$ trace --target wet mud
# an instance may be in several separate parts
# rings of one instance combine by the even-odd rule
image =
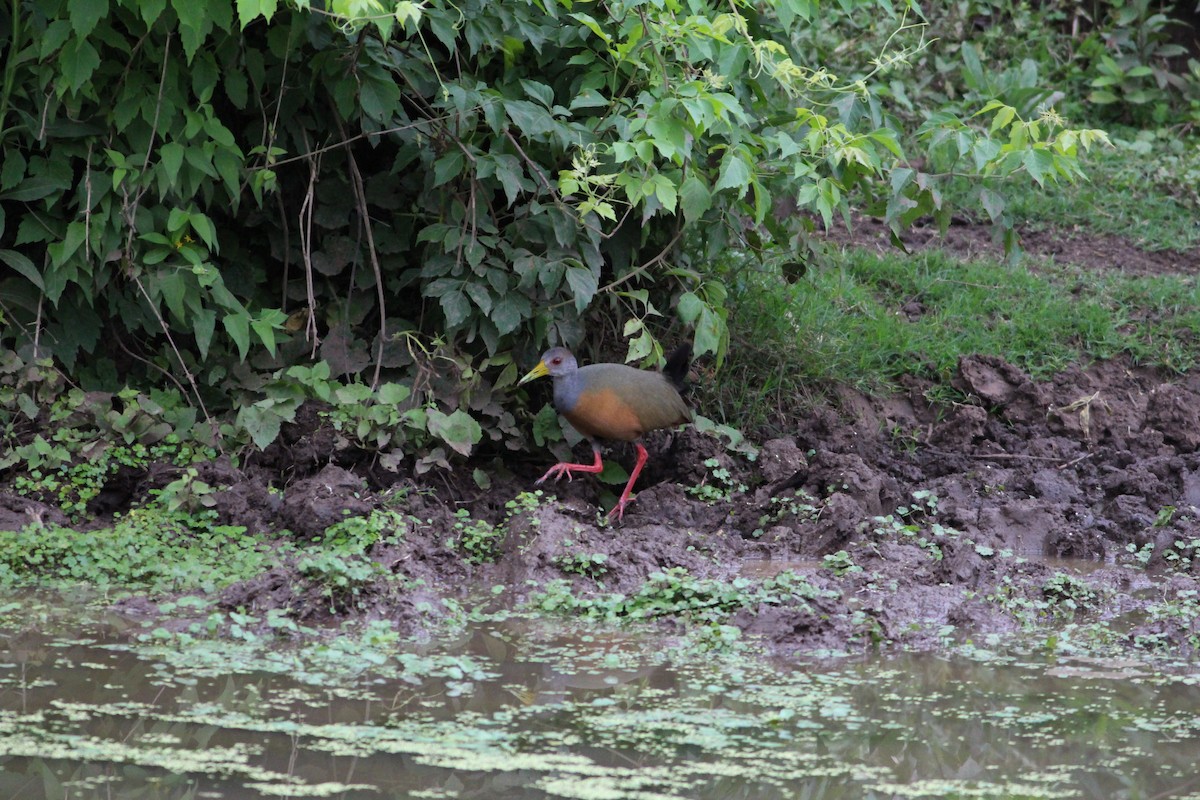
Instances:
[[[742,607],[729,622],[767,642],[778,652],[853,651],[882,644],[934,649],[952,637],[1014,632],[1032,616],[1052,614],[1067,599],[1074,615],[1122,619],[1129,643],[1148,641],[1189,652],[1200,634],[1195,616],[1135,613],[1154,603],[1195,598],[1200,582],[1188,543],[1200,538],[1200,376],[1165,374],[1118,361],[1071,369],[1040,383],[998,358],[980,355],[962,359],[955,382],[965,401],[947,406],[929,403],[924,383],[913,378],[902,393],[879,399],[841,390],[825,406],[798,419],[792,435],[762,443],[755,460],[728,450],[722,440],[690,429],[657,434],[648,441],[652,458],[623,521],[609,524],[603,513],[617,491],[590,476],[547,486],[537,502],[509,502],[532,489],[544,463],[479,464],[497,472],[486,492],[470,480],[470,470],[422,479],[289,457],[287,437],[267,452],[272,463],[234,468],[226,459],[202,466],[201,478],[215,487],[219,522],[311,541],[337,521],[387,508],[403,518],[404,534],[368,552],[386,576],[341,601],[308,581],[287,557],[266,574],[222,590],[221,605],[254,613],[280,607],[303,621],[350,615],[391,619],[408,631],[436,628],[442,597],[463,605],[519,602],[555,581],[567,581],[577,595],[633,594],[655,573],[681,568],[694,577],[729,579],[755,569],[796,569],[821,593],[802,602]],[[36,521],[64,523],[60,511],[0,492],[0,530]],[[490,560],[469,558],[462,545],[465,518],[495,533]],[[110,494],[134,499],[170,476],[120,475]],[[1081,559],[1096,565],[1063,585],[1054,558]],[[289,434],[303,449],[324,435],[316,428]],[[628,463],[632,450],[617,446],[605,457]],[[293,478],[283,480],[275,466],[286,461]]]

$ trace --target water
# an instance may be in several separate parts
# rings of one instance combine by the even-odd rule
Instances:
[[[228,798],[328,796],[346,798],[686,798],[690,800],[749,798],[1200,798],[1200,669],[1165,670],[1134,660],[1019,656],[965,648],[958,656],[900,655],[818,664],[789,663],[754,657],[670,653],[671,639],[558,626],[519,619],[477,626],[451,643],[399,654],[385,636],[291,650],[246,634],[242,642],[163,638],[160,644],[132,645],[113,629],[129,623],[64,606],[62,598],[21,598],[6,605],[0,624],[0,798]]]

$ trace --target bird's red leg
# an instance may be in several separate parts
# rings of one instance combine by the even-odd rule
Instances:
[[[642,469],[648,458],[648,453],[640,441],[636,443],[637,456],[637,460],[629,480],[618,502],[609,513],[610,518],[615,514],[618,520],[622,519],[624,507],[631,501],[630,495],[633,487]]]
[[[592,465],[573,463],[559,463],[551,467],[536,483],[540,484],[552,477],[557,481],[565,474],[570,482],[573,472],[600,473],[603,468],[599,446],[593,443],[594,461]]]

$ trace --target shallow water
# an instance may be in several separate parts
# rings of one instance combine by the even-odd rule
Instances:
[[[477,626],[453,642],[417,651],[330,645],[301,653],[249,640],[241,651],[232,643],[132,645],[114,629],[129,623],[64,607],[62,598],[9,598],[0,618],[0,798],[480,797],[485,798],[758,798],[1021,797],[1106,798],[1200,797],[1200,669],[1165,670],[1138,661],[1010,655],[965,647],[958,656],[896,655],[804,665],[749,656],[671,653],[671,640],[514,620]]]

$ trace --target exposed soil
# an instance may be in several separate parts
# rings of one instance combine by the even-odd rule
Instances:
[[[473,603],[497,585],[506,586],[505,603],[529,594],[555,579],[566,579],[578,593],[635,592],[652,573],[679,566],[698,576],[727,577],[796,568],[828,594],[812,600],[742,609],[732,623],[769,641],[781,653],[860,649],[880,641],[935,648],[950,631],[971,635],[1017,630],[1023,609],[1045,616],[1048,605],[1067,600],[1091,619],[1120,619],[1128,643],[1152,642],[1187,652],[1200,637],[1196,616],[1165,620],[1139,612],[1151,603],[1198,597],[1200,566],[1164,558],[1200,533],[1200,375],[1170,375],[1117,361],[1073,368],[1041,383],[997,357],[977,355],[962,359],[956,382],[971,402],[947,407],[929,404],[922,380],[911,379],[902,393],[881,399],[838,389],[826,407],[799,419],[790,436],[763,443],[756,462],[729,452],[720,440],[689,429],[650,438],[651,459],[623,522],[608,526],[598,514],[600,500],[612,494],[591,475],[548,487],[556,499],[510,515],[504,504],[533,485],[547,463],[513,462],[486,492],[477,489],[469,473],[422,479],[329,463],[331,435],[314,412],[301,417],[258,462],[239,470],[224,462],[207,465],[200,478],[218,487],[221,521],[259,531],[283,530],[310,539],[338,520],[386,506],[403,512],[411,524],[400,545],[374,548],[370,556],[406,582],[379,582],[340,607],[287,563],[221,594],[224,606],[257,612],[283,607],[300,619],[353,612],[392,619],[410,631],[426,626],[443,596]],[[1148,254],[1118,240],[1078,240],[1048,233],[1026,236],[1027,251],[1146,273],[1200,267],[1200,253]],[[473,564],[456,546],[460,508],[505,530],[495,563]],[[55,510],[0,492],[0,530],[16,528],[35,517],[61,522]],[[1089,559],[1097,567],[1080,573],[1081,591],[1055,582],[1056,558]],[[134,500],[162,478],[126,474],[108,496]],[[990,240],[988,230],[953,226],[948,247],[961,253]],[[594,577],[562,569],[577,554],[606,556],[603,573]],[[859,570],[837,573],[819,559],[842,551]],[[628,466],[632,449],[619,445],[606,453]],[[703,462],[715,458],[730,476],[722,481]],[[1130,553],[1153,543],[1153,554],[1144,565]],[[266,490],[270,483],[285,489],[282,499]]]

